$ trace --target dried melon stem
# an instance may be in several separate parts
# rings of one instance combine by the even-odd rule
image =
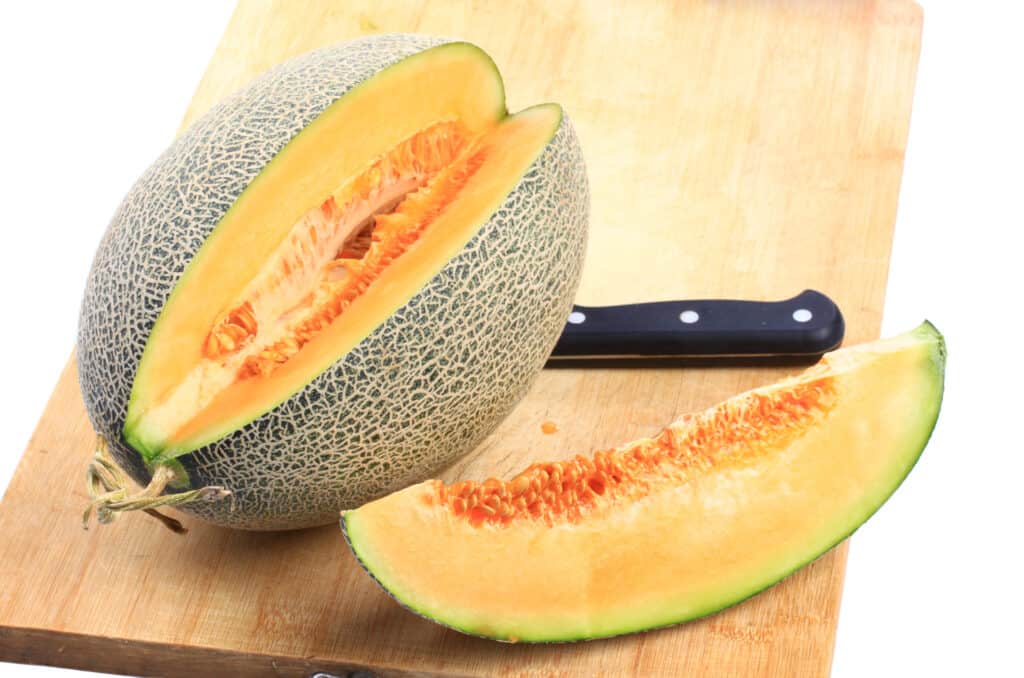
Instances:
[[[106,439],[98,435],[93,458],[87,470],[87,490],[91,499],[82,517],[83,528],[87,529],[94,511],[99,524],[109,524],[122,512],[140,510],[155,518],[172,531],[180,534],[188,531],[179,521],[156,510],[168,506],[180,506],[197,502],[211,502],[233,497],[231,491],[219,486],[210,486],[164,495],[165,488],[179,480],[182,473],[171,464],[158,464],[153,468],[150,484],[133,494],[129,492],[128,478],[111,457]]]
[[[750,392],[742,398],[731,400],[698,414],[684,416],[652,438],[638,440],[620,448],[598,452],[591,458],[580,455],[569,461],[535,463],[508,482],[492,478],[481,483],[465,481],[448,486],[436,480],[430,501],[445,505],[454,515],[478,525],[507,525],[519,520],[540,520],[550,525],[561,522],[576,523],[592,511],[619,503],[631,503],[663,488],[680,485],[714,469],[750,464],[771,451],[785,447],[827,415],[837,401],[834,376],[818,376],[812,379],[795,381],[776,388]]]

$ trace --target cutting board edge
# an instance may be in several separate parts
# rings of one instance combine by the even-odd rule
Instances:
[[[420,678],[436,674],[378,665],[372,667],[319,658],[244,652],[213,647],[155,642],[0,624],[0,662],[43,665],[80,670],[127,675],[158,675],[170,677],[194,678],[198,675],[225,675],[229,672],[239,672],[246,676],[308,676],[319,671],[343,675],[364,671],[379,678]],[[458,674],[445,673],[443,678],[461,678]]]

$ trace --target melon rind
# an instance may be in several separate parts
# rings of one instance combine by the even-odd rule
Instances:
[[[589,197],[582,153],[570,122],[563,116],[557,131],[496,212],[460,252],[412,298],[349,353],[276,408],[220,440],[177,458],[193,486],[228,486],[235,500],[190,505],[182,509],[217,524],[250,529],[289,529],[331,523],[341,511],[429,476],[472,449],[503,419],[531,385],[562,330],[579,281],[585,246]],[[146,484],[151,475],[141,456],[121,436],[135,372],[151,330],[183,272],[221,218],[261,169],[299,132],[345,92],[387,66],[446,40],[415,35],[384,35],[357,40],[310,53],[272,69],[199,120],[146,171],[118,209],[95,257],[82,305],[77,348],[79,376],[85,404],[95,430],[109,440],[115,460],[139,483]],[[458,42],[452,48],[478,49]]]

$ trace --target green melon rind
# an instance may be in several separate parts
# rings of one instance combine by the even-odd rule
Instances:
[[[496,213],[428,285],[337,363],[276,408],[220,440],[174,459],[188,474],[190,487],[224,486],[233,491],[233,501],[193,503],[180,509],[216,524],[247,529],[290,529],[333,523],[340,512],[429,477],[478,444],[503,419],[532,384],[564,326],[581,275],[589,210],[589,196],[582,152],[567,116],[550,142]],[[294,135],[345,92],[388,65],[446,41],[440,38],[395,34],[373,36],[319,50],[278,66],[200,118],[140,178],[116,213],[95,257],[83,301],[76,352],[83,398],[94,429],[108,440],[115,460],[135,481],[145,486],[151,474],[141,455],[121,438],[136,368],[156,319],[189,261],[241,192]]]
[[[664,611],[629,622],[615,621],[589,623],[590,631],[586,633],[569,632],[556,628],[513,628],[502,634],[483,633],[478,624],[450,614],[429,609],[404,592],[382,573],[386,568],[374,563],[372,556],[362,543],[365,539],[356,520],[357,512],[349,511],[342,514],[340,523],[345,540],[363,569],[398,603],[422,617],[466,634],[508,642],[560,643],[605,638],[672,626],[709,616],[755,596],[811,563],[848,538],[878,511],[901,485],[914,467],[927,445],[937,421],[943,397],[946,354],[944,338],[934,325],[927,320],[905,336],[915,338],[922,348],[922,372],[925,377],[920,400],[923,405],[918,426],[907,432],[906,454],[900,457],[891,483],[866,496],[858,516],[843,522],[846,526],[838,529],[838,536],[830,539],[824,548],[814,550],[814,554],[761,579],[747,590],[710,601],[695,611],[682,615]],[[500,628],[502,624],[495,621],[489,628]]]
[[[495,93],[497,121],[508,116],[502,79],[494,61],[477,46],[466,42],[449,42],[413,54],[383,69],[375,75],[355,85],[328,107],[286,144],[240,194],[237,201],[225,213],[185,269],[164,305],[166,310],[178,297],[182,284],[206,258],[211,246],[223,232],[219,225],[235,211],[238,203],[251,193],[261,190],[267,170],[287,157],[297,138],[307,133],[314,133],[324,125],[323,117],[339,106],[343,106],[348,95],[373,86],[378,86],[388,78],[407,68],[419,66],[424,60],[432,58],[440,52],[463,51],[487,65],[494,73],[499,88]],[[135,412],[139,390],[144,387],[145,381],[137,376],[133,384],[122,434],[126,442],[140,453],[148,466],[169,460],[203,446],[244,425],[302,390],[303,386],[285,393],[268,408],[229,425],[204,439],[196,440],[189,447],[165,449],[150,442],[151,434],[140,426],[142,413]],[[161,330],[164,313],[161,313],[154,324],[135,375],[144,375],[148,365],[154,358],[153,339]],[[447,262],[440,262],[435,272]],[[374,329],[370,327],[363,338]],[[499,206],[499,201],[491,212]]]

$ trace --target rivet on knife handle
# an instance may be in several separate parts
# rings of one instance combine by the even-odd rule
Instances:
[[[597,307],[575,306],[551,357],[555,360],[573,358],[640,358],[653,357],[688,358],[761,357],[778,358],[797,357],[814,358],[841,345],[845,327],[841,311],[829,297],[814,290],[806,290],[791,299],[771,302],[718,299],[671,301]]]

